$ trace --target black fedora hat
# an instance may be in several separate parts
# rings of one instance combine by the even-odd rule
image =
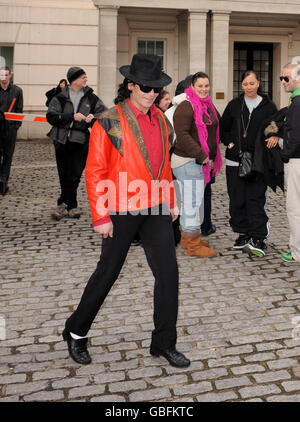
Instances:
[[[172,79],[166,74],[161,70],[161,60],[159,56],[150,54],[135,54],[130,65],[124,65],[119,68],[120,73],[126,78],[133,82],[152,87],[163,87],[171,83]]]

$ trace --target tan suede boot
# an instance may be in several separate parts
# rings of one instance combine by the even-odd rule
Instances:
[[[203,241],[201,239],[200,235],[200,231],[194,232],[196,233],[192,235],[190,232],[183,232],[181,228],[180,227],[181,236],[181,240],[180,244],[181,248],[186,249],[187,249],[188,245],[188,239],[195,238],[197,238],[199,244],[204,246],[209,247],[209,242]]]
[[[205,258],[206,257],[212,257],[217,255],[217,251],[213,249],[200,244],[197,238],[189,238],[187,245],[187,252],[189,256],[196,256]]]

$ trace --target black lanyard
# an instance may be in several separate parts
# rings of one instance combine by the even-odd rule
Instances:
[[[249,127],[252,114],[252,113],[254,109],[253,108],[252,112],[249,112],[248,121],[246,127],[245,125],[243,113],[245,101],[245,98],[243,98],[243,100],[241,112],[241,116],[243,131],[243,138],[246,138],[247,136],[248,129]]]

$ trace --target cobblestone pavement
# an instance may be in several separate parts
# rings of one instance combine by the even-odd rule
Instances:
[[[178,322],[178,348],[192,360],[191,367],[182,370],[173,368],[162,358],[150,357],[149,351],[152,323],[153,278],[141,247],[132,247],[122,272],[90,330],[90,348],[93,364],[81,367],[70,359],[61,335],[65,319],[77,304],[87,281],[98,260],[101,240],[92,229],[84,182],[80,186],[80,203],[83,213],[79,221],[66,218],[58,222],[51,220],[50,215],[58,193],[58,182],[52,146],[48,141],[18,141],[12,169],[9,194],[1,198],[0,264],[1,294],[0,322],[6,324],[0,347],[0,401],[84,401],[99,402],[168,401],[172,402],[237,401],[300,401],[300,266],[296,263],[289,264],[281,261],[279,253],[288,249],[288,232],[283,193],[269,191],[267,209],[271,224],[268,255],[264,258],[250,258],[247,254],[231,249],[235,238],[228,224],[228,200],[225,185],[224,170],[213,187],[213,219],[218,231],[210,237],[211,245],[220,252],[214,259],[203,259],[187,256],[186,252],[178,247],[177,254],[180,272],[180,302]]]

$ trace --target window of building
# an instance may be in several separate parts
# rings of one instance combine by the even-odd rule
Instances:
[[[234,43],[234,61],[233,84],[233,97],[236,97],[242,93],[241,82],[241,75],[247,70],[254,70],[258,75],[262,84],[263,90],[272,99],[272,85],[273,53],[273,44],[255,43]]]
[[[0,45],[0,68],[7,66],[10,68],[13,73],[13,47],[3,46]],[[13,83],[13,76],[12,74],[11,83]]]
[[[165,67],[165,59],[164,61],[165,53],[165,44],[164,40],[158,40],[142,39],[138,39],[137,52],[141,54],[154,54],[158,55],[161,59],[162,67],[162,71]]]
[[[8,66],[11,70],[12,69],[13,63],[13,47],[3,46],[0,45],[0,67]]]

